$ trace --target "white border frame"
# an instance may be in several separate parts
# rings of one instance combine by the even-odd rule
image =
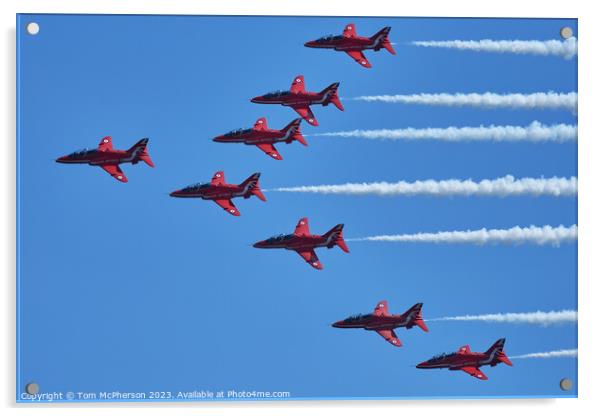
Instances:
[[[602,39],[602,16],[594,1],[579,0],[538,2],[522,0],[481,1],[469,0],[430,0],[369,3],[349,0],[304,0],[300,1],[250,0],[193,1],[189,0],[92,0],[85,2],[73,0],[54,0],[50,2],[39,0],[5,0],[0,2],[3,40],[2,45],[2,100],[0,104],[1,125],[4,129],[1,151],[0,186],[3,198],[0,207],[3,235],[0,241],[0,264],[3,268],[0,330],[1,328],[2,373],[0,377],[0,405],[8,415],[39,413],[61,415],[104,414],[109,410],[114,414],[163,415],[167,412],[178,415],[223,414],[280,415],[284,414],[305,415],[309,412],[321,415],[342,412],[353,415],[387,412],[412,412],[427,415],[444,413],[448,415],[479,413],[490,416],[505,415],[513,411],[545,413],[549,415],[589,414],[602,409],[602,394],[597,391],[602,375],[599,353],[602,349],[600,332],[601,304],[597,297],[601,292],[602,269],[595,256],[601,257],[598,234],[602,231],[600,217],[602,210],[598,179],[602,177],[601,145],[602,133],[596,122],[601,110],[595,99],[602,96],[600,78],[602,71],[599,44]],[[579,399],[520,399],[369,402],[353,401],[196,403],[184,404],[94,404],[28,405],[15,403],[15,150],[15,13],[101,13],[124,14],[211,14],[234,15],[323,15],[461,17],[570,17],[579,19],[579,208]]]

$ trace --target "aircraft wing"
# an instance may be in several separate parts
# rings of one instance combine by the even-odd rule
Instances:
[[[306,249],[300,249],[295,251],[309,264],[316,269],[320,270],[324,267],[321,264],[319,259],[316,254],[314,250],[312,249],[304,250]]]
[[[221,185],[225,184],[225,179],[224,172],[222,171],[217,171],[213,176],[211,180],[211,185]]]
[[[467,366],[459,368],[461,369],[461,370],[474,377],[481,380],[488,380],[488,377],[476,367],[472,366]]]
[[[349,56],[362,66],[366,68],[370,68],[372,67],[370,63],[366,58],[362,52],[357,50],[352,50],[350,51],[345,51]]]
[[[100,165],[100,167],[116,179],[121,182],[128,182],[128,180],[118,164],[108,164],[104,165]]]
[[[353,38],[357,36],[355,25],[356,24],[350,23],[348,24],[347,24],[343,32],[343,36],[347,38]]]
[[[258,144],[257,147],[269,156],[277,160],[282,160],[282,157],[273,145],[274,144],[265,143],[261,143],[263,144]]]
[[[380,335],[387,341],[393,345],[397,347],[401,347],[402,343],[401,342],[394,331],[395,330],[386,330],[382,329],[384,330],[377,330],[376,332]]]
[[[111,136],[107,136],[102,138],[98,146],[98,150],[101,151],[109,151],[113,150],[112,141],[112,140]]]
[[[295,235],[300,236],[306,235],[310,234],[308,221],[309,220],[305,217],[299,220],[295,228],[294,233]]]
[[[382,300],[376,305],[374,309],[373,314],[377,316],[389,316],[388,306],[388,302],[386,300]]]
[[[290,91],[293,93],[300,93],[305,92],[305,88],[304,79],[303,75],[297,75],[293,81],[291,85]]]
[[[217,199],[213,201],[223,209],[232,215],[236,216],[240,216],[240,213],[236,207],[232,202],[231,200],[227,199]]]
[[[292,108],[306,121],[310,124],[314,126],[315,126],[319,125],[313,113],[308,105],[302,106],[304,105],[301,105],[297,106],[293,106]]]
[[[257,131],[267,130],[268,126],[267,125],[267,119],[264,117],[260,118],[255,122],[253,129]]]

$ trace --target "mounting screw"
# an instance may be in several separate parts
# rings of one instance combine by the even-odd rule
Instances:
[[[572,380],[568,378],[562,378],[560,382],[560,386],[561,390],[566,391],[570,390],[572,387]]]
[[[27,32],[31,35],[37,35],[39,32],[40,28],[38,23],[34,22],[31,22],[27,24],[26,28]]]
[[[568,39],[572,37],[573,36],[573,32],[571,28],[567,26],[568,27],[565,27],[561,28],[560,32],[560,36],[564,39]]]
[[[37,383],[33,382],[32,383],[28,383],[25,387],[25,390],[27,394],[33,395],[37,394],[39,391],[39,386]]]

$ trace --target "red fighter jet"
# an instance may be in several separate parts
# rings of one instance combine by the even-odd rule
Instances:
[[[371,68],[371,65],[362,52],[364,50],[372,49],[378,51],[383,48],[395,55],[396,53],[391,44],[388,37],[391,27],[385,27],[371,37],[362,37],[357,35],[355,25],[352,23],[346,25],[342,35],[330,35],[305,43],[305,47],[316,48],[326,48],[344,52],[365,68]]]
[[[323,247],[332,248],[336,245],[340,247],[345,253],[350,252],[343,238],[343,224],[339,224],[323,235],[314,235],[310,234],[308,222],[308,218],[301,218],[298,223],[293,234],[285,235],[281,234],[256,243],[252,247],[259,248],[282,248],[295,251],[308,263],[316,269],[321,270],[323,267],[314,250],[316,247]]]
[[[120,182],[128,182],[127,178],[121,169],[119,165],[125,163],[137,164],[141,160],[151,167],[155,167],[147,151],[148,138],[142,139],[128,150],[117,150],[113,149],[112,138],[108,136],[101,139],[97,149],[85,149],[77,151],[65,156],[59,157],[55,162],[69,164],[88,164],[94,166],[99,166]]]
[[[212,141],[224,143],[242,143],[256,146],[269,156],[277,160],[282,160],[282,157],[273,145],[279,142],[284,142],[288,144],[295,140],[306,146],[308,145],[300,130],[301,118],[295,119],[281,130],[269,129],[266,118],[259,118],[255,123],[253,128],[233,130],[223,135],[215,137]]]
[[[488,380],[487,376],[480,371],[479,367],[486,365],[495,366],[501,362],[509,366],[513,365],[503,350],[506,339],[502,338],[498,340],[484,353],[472,352],[468,345],[462,346],[456,353],[442,354],[434,357],[415,366],[420,369],[447,368],[452,371],[461,370],[474,377],[481,380]]]
[[[423,320],[421,311],[423,303],[417,303],[401,315],[395,315],[389,314],[387,301],[383,300],[378,303],[371,314],[362,314],[351,316],[343,320],[335,322],[332,326],[336,328],[362,328],[366,330],[375,331],[387,341],[391,344],[400,348],[402,344],[394,331],[395,328],[402,327],[410,329],[416,326],[420,327],[423,331],[428,332],[428,329]]]
[[[259,184],[260,173],[255,173],[238,185],[225,183],[224,171],[217,171],[214,175],[210,183],[198,183],[170,193],[170,196],[181,198],[200,198],[206,200],[212,200],[227,212],[235,216],[241,216],[240,212],[232,202],[231,199],[237,197],[249,198],[253,195],[263,201],[267,201],[261,190]]]
[[[310,124],[314,126],[319,125],[309,106],[321,103],[324,107],[331,103],[335,105],[340,111],[345,111],[339,99],[337,90],[340,83],[333,83],[320,92],[309,92],[305,90],[304,77],[298,74],[293,81],[291,86],[290,91],[277,91],[268,93],[251,99],[252,102],[262,104],[280,104],[284,106],[288,106],[295,110],[300,116]]]

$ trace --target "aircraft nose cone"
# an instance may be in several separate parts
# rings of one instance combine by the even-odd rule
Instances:
[[[180,197],[181,195],[181,191],[179,190],[175,191],[174,191],[169,194],[172,197]]]
[[[341,326],[341,321],[336,321],[338,322],[333,323],[331,326],[335,328],[340,328]]]
[[[420,368],[426,368],[427,365],[426,362],[423,362],[418,364],[417,363],[416,368],[422,369]]]
[[[54,161],[56,162],[59,163],[65,163],[66,159],[66,158],[67,157],[63,156],[58,158]]]
[[[264,101],[263,96],[256,96],[251,99],[251,102],[255,103],[259,103]]]

